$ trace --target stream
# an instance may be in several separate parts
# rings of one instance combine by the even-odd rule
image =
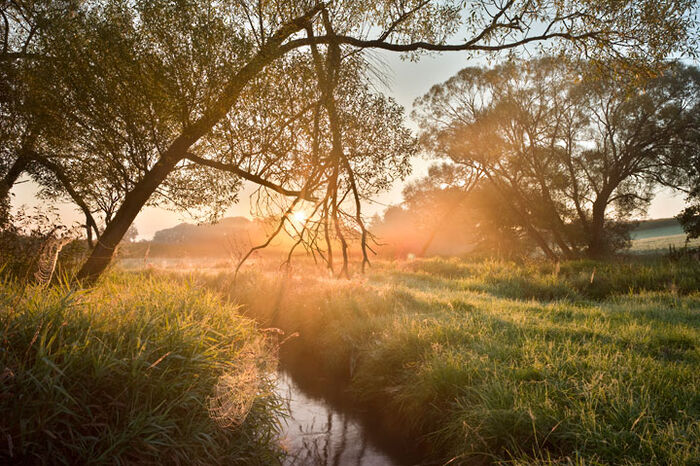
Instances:
[[[282,422],[281,442],[288,453],[284,465],[328,465],[341,466],[358,465],[381,466],[401,466],[415,464],[401,443],[386,437],[373,425],[371,416],[354,412],[328,397],[320,393],[308,384],[303,387],[287,371],[281,370],[278,375],[276,391],[288,403],[289,415]]]

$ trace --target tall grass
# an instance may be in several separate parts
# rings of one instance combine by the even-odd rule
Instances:
[[[75,291],[66,286],[45,288],[25,287],[7,280],[0,287],[0,462],[42,464],[272,464],[280,458],[276,439],[278,416],[283,406],[273,394],[267,370],[271,355],[251,320],[239,316],[237,306],[232,306],[182,280],[173,280],[146,274],[113,274],[90,291]]]
[[[601,262],[587,260],[568,261],[557,265],[550,262],[528,262],[519,264],[508,262],[488,260],[477,262],[464,262],[457,259],[437,259],[413,261],[389,271],[389,275],[404,276],[408,278],[423,278],[427,280],[446,279],[450,286],[472,291],[478,291],[509,298],[547,300],[563,299],[578,300],[602,300],[615,295],[654,291],[673,292],[681,294],[693,293],[700,289],[700,264],[693,260],[676,261],[656,257],[652,258],[621,259]]]
[[[552,266],[542,264],[480,263],[434,260],[375,268],[368,278],[340,283],[307,273],[304,279],[251,271],[234,285],[226,275],[201,279],[246,306],[245,311],[264,322],[301,335],[283,348],[283,356],[295,364],[311,367],[318,376],[341,383],[349,400],[373,411],[378,419],[422,440],[435,460],[457,464],[491,463],[638,464],[700,464],[700,295],[698,291],[698,265],[690,263],[642,262],[597,263],[577,262],[562,264],[558,274]]]

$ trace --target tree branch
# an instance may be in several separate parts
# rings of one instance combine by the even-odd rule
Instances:
[[[315,201],[315,198],[307,193],[297,190],[290,190],[263,178],[257,175],[253,174],[241,169],[236,165],[210,160],[188,153],[184,158],[196,164],[205,166],[228,172],[247,180],[286,196],[298,196],[307,201]]]

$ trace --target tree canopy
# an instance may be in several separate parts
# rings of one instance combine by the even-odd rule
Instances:
[[[416,116],[421,122],[423,143],[433,153],[482,176],[500,198],[500,204],[518,218],[518,223],[549,257],[575,257],[585,251],[594,256],[603,255],[625,245],[632,215],[645,211],[655,187],[674,184],[669,179],[686,173],[686,161],[699,150],[697,133],[700,123],[697,110],[700,99],[700,74],[696,68],[676,64],[640,87],[625,86],[619,77],[611,75],[585,76],[586,61],[570,65],[558,59],[545,58],[535,61],[517,61],[487,69],[467,68],[443,84],[436,86],[416,102]]]
[[[0,103],[2,149],[2,204],[20,174],[27,172],[44,188],[44,195],[69,197],[84,213],[87,237],[100,236],[78,276],[92,280],[102,272],[139,211],[149,203],[202,212],[212,218],[236,200],[242,179],[259,184],[262,195],[284,196],[290,199],[279,203],[282,229],[295,205],[305,200],[314,204],[313,222],[298,231],[300,243],[329,259],[330,239],[323,252],[316,241],[323,231],[341,242],[346,273],[348,235],[358,233],[365,265],[369,237],[361,211],[361,200],[386,187],[393,178],[406,176],[406,160],[415,150],[396,103],[372,90],[362,51],[375,48],[409,54],[460,51],[491,53],[536,47],[552,54],[582,56],[598,71],[614,61],[617,72],[653,73],[670,53],[695,54],[694,2],[690,0],[644,1],[479,0],[471,3],[456,0],[310,1],[177,0],[172,2],[108,0],[2,1],[0,72],[4,81]]]

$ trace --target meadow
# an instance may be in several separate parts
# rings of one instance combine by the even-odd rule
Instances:
[[[231,300],[245,305],[244,312],[265,324],[300,336],[281,347],[283,364],[319,378],[342,392],[348,401],[375,414],[375,422],[419,442],[424,459],[439,464],[697,464],[700,459],[700,321],[700,266],[695,262],[674,262],[657,259],[606,262],[575,261],[557,265],[538,263],[469,262],[435,259],[374,266],[367,277],[348,281],[331,280],[308,269],[295,271],[291,276],[251,271],[232,285],[230,274],[200,277],[207,286],[220,290]]]
[[[697,249],[700,245],[700,239],[688,239],[680,224],[673,218],[667,219],[660,219],[643,222],[635,230],[631,231],[631,241],[629,253],[636,255],[662,255],[667,253],[671,250],[683,250],[686,248]]]
[[[71,464],[91,458],[97,463],[156,463],[163,460],[183,464],[275,464],[285,459],[278,437],[286,406],[272,391],[278,349],[282,367],[289,373],[316,383],[357,410],[366,412],[383,431],[411,445],[417,462],[427,464],[698,464],[700,453],[700,263],[656,258],[627,258],[608,262],[574,261],[561,264],[443,259],[375,263],[367,275],[341,281],[304,262],[285,270],[256,263],[236,278],[228,269],[113,271],[90,290],[76,291],[64,284],[48,287],[21,286],[7,278],[2,285],[2,412],[0,452],[4,460]],[[284,343],[277,349],[269,335]]]
[[[684,234],[675,234],[677,235],[672,235],[633,239],[632,242],[630,252],[633,254],[662,254],[668,252],[670,247],[673,248],[679,249],[687,247],[694,248],[700,247],[700,239],[694,239],[687,242],[687,236]]]
[[[239,315],[237,306],[225,304],[212,293],[196,289],[192,284],[147,273],[112,273],[92,289],[78,291],[61,282],[51,287],[23,286],[7,277],[0,285],[0,413],[0,464],[275,464],[282,454],[276,436],[283,405],[272,393],[276,356],[252,321]]]

